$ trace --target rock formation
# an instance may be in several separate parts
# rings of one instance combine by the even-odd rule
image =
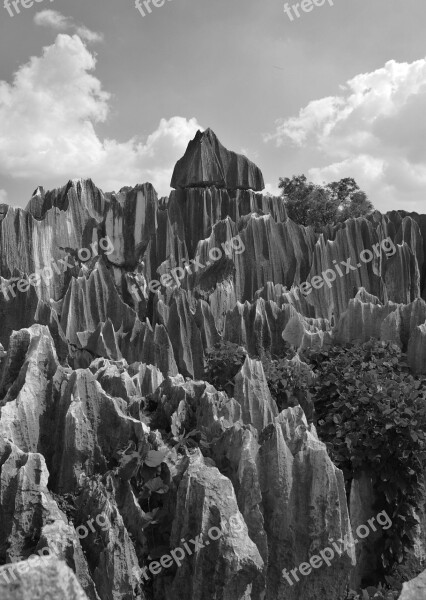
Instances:
[[[352,219],[319,234],[288,219],[283,199],[260,193],[264,186],[261,170],[246,158],[224,148],[212,131],[198,132],[173,172],[171,198],[159,199],[150,183],[105,194],[90,181],[75,180],[58,190],[36,189],[25,210],[3,205],[0,223],[0,312],[0,550],[0,598],[25,600],[30,584],[39,598],[107,600],[314,600],[342,600],[347,583],[368,570],[365,552],[349,550],[297,582],[285,576],[330,545],[330,539],[353,539],[342,473],[335,467],[300,405],[280,411],[269,391],[259,356],[281,354],[288,345],[297,350],[377,338],[399,344],[415,372],[426,374],[426,217],[399,212]],[[222,339],[244,347],[246,360],[232,382],[232,397],[204,380],[206,352]],[[403,598],[419,597],[412,590],[423,585],[421,578],[406,587]],[[313,285],[314,278],[328,273],[332,284]],[[296,356],[293,363],[300,371],[307,367]]]
[[[425,571],[414,579],[408,582],[403,584],[403,589],[399,600],[419,600],[426,597],[426,571]]]
[[[230,190],[243,189],[263,190],[264,186],[262,173],[256,165],[243,156],[228,150],[221,144],[212,130],[208,129],[203,132],[198,131],[194,139],[189,143],[185,154],[177,163],[172,177],[171,188],[182,188],[214,186]]]
[[[31,598],[35,600],[87,600],[87,597],[72,570],[62,561],[52,558],[44,559],[36,558],[29,561],[15,562],[16,572],[15,576],[6,566],[0,568],[0,597],[10,600],[20,600],[24,598]],[[10,578],[10,582],[5,581]]]

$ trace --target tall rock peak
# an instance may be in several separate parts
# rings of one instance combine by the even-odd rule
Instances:
[[[214,186],[230,190],[243,189],[250,189],[258,191],[264,190],[264,182],[262,173],[256,165],[244,156],[228,150],[222,145],[213,131],[209,128],[203,132],[199,130],[190,142],[184,155],[176,164],[171,183],[171,188],[186,188]]]

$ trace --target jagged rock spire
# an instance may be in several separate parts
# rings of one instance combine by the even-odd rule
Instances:
[[[171,188],[183,188],[213,186],[225,188],[230,190],[241,189],[252,189],[256,191],[264,190],[264,181],[260,169],[252,162],[244,156],[228,150],[222,145],[213,131],[209,128],[203,132],[198,131],[194,139],[190,141],[184,156],[176,163],[171,183]]]

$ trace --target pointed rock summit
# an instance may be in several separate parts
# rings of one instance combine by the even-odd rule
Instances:
[[[216,186],[230,190],[241,189],[251,189],[255,191],[260,191],[264,189],[264,182],[262,173],[256,165],[244,156],[228,150],[222,145],[215,134],[210,128],[203,132],[198,131],[194,139],[190,141],[184,155],[176,164],[171,182],[171,188],[183,188]]]

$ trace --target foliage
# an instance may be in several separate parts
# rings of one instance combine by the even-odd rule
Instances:
[[[369,213],[375,208],[353,178],[345,178],[337,182],[332,182],[325,185],[318,185],[308,182],[305,175],[280,178],[279,187],[285,197],[285,204],[289,217],[296,222],[306,226],[310,225],[319,230],[326,225],[344,221],[349,218],[359,217]]]
[[[282,194],[287,197],[285,202],[288,215],[294,221],[306,226],[310,224],[308,215],[309,209],[309,203],[308,198],[317,187],[313,183],[307,182],[306,175],[294,176],[291,179],[287,178],[280,178],[279,187],[283,190]]]
[[[119,477],[124,480],[130,480],[133,478],[139,479],[143,474],[143,470],[147,468],[159,468],[164,461],[168,454],[168,449],[157,450],[151,449],[147,451],[143,451],[143,444],[139,444],[138,449],[132,440],[130,442],[126,448],[118,451],[117,453],[119,457],[119,465],[116,469],[116,472]]]
[[[138,496],[139,501],[149,500],[152,494],[158,494],[162,495],[167,493],[169,490],[169,486],[165,484],[161,477],[158,476],[154,478],[149,480],[144,483]],[[145,518],[147,522],[145,526],[156,524],[155,518],[156,512],[150,512],[145,514]]]
[[[342,222],[349,218],[354,218],[366,215],[375,209],[372,204],[368,199],[366,194],[359,187],[353,178],[345,178],[339,181],[327,184],[325,188],[331,196],[337,203],[339,207],[339,213],[337,216],[337,221]]]
[[[177,452],[181,449],[192,449],[198,447],[197,440],[199,444],[201,442],[202,434],[199,430],[193,430],[186,434],[185,431],[183,433],[176,435],[172,438],[174,442],[174,447]]]
[[[358,597],[364,599],[366,593],[373,593],[373,597],[389,599],[399,585],[398,571],[405,553],[412,545],[415,527],[418,522],[417,510],[421,502],[423,490],[423,468],[426,452],[426,379],[412,375],[398,345],[371,340],[367,343],[334,347],[320,352],[306,350],[301,357],[315,373],[315,379],[301,374],[300,364],[282,357],[261,356],[269,389],[280,410],[300,403],[309,421],[314,417],[309,392],[314,395],[318,434],[325,443],[334,462],[344,472],[348,494],[353,479],[365,471],[371,476],[377,500],[377,512],[385,510],[392,522],[392,526],[386,530],[377,542],[376,552],[379,559],[378,581],[386,582],[388,587],[363,590]],[[221,342],[208,353],[206,376],[218,389],[226,389],[244,362],[246,351],[235,344]],[[343,193],[337,189],[336,194]]]
[[[272,359],[266,357],[262,359],[264,372],[270,393],[275,400],[280,411],[290,406],[294,406],[298,404],[298,400],[296,395],[299,390],[308,390],[308,385],[300,376],[300,374],[295,365],[290,361],[284,358],[278,359]]]
[[[161,467],[170,451],[164,448],[160,450],[151,449],[147,450],[140,442],[138,449],[133,441],[130,441],[126,448],[121,449],[117,453],[119,457],[119,464],[115,471],[120,478],[124,481],[130,481],[132,485],[141,491],[138,498],[143,500],[149,498],[152,493],[165,494],[169,488],[164,483],[159,475],[161,472]]]
[[[382,561],[382,575],[389,572],[403,557],[413,540],[413,530],[418,520],[415,511],[419,504],[423,488],[423,467],[426,454],[426,380],[411,375],[398,346],[372,340],[367,343],[335,348],[316,354],[308,353],[308,357],[316,370],[317,378],[313,387],[320,439],[326,442],[332,459],[343,471],[348,483],[361,472],[367,471],[371,476],[381,510],[385,509],[393,523],[391,528],[383,532],[382,547],[377,549]]]
[[[317,186],[315,190],[308,196],[307,201],[308,206],[307,221],[308,225],[312,225],[314,228],[319,230],[328,224],[334,224],[338,219],[339,203],[329,194],[327,189],[320,186]]]
[[[299,359],[295,362],[296,355],[286,341],[284,353],[279,356],[266,354],[260,358],[262,362],[265,375],[269,390],[277,405],[279,411],[297,405],[301,406],[309,423],[313,422],[313,403],[310,389],[313,374],[308,365],[301,363]]]
[[[144,459],[144,463],[149,467],[157,467],[163,462],[166,457],[168,453],[168,451],[164,449],[160,451],[154,450],[149,450]]]
[[[353,194],[350,200],[347,204],[342,205],[342,209],[338,217],[338,222],[343,222],[350,218],[355,218],[367,215],[375,209],[372,204],[368,198],[365,192],[360,190]]]
[[[397,600],[400,594],[400,591],[391,590],[383,587],[379,584],[377,588],[371,586],[367,588],[362,590],[358,593],[352,590],[349,591],[345,599],[346,600],[368,600],[372,599],[377,600]]]
[[[359,191],[359,187],[353,178],[344,178],[339,181],[327,184],[327,188],[330,192],[333,198],[337,201],[340,206],[345,206],[350,203],[351,199],[355,193]]]
[[[207,351],[206,356],[206,360],[207,364],[205,372],[205,377],[218,391],[226,391],[228,395],[232,395],[234,386],[233,379],[240,370],[246,358],[246,351],[240,346],[228,341],[221,340],[214,347]]]

